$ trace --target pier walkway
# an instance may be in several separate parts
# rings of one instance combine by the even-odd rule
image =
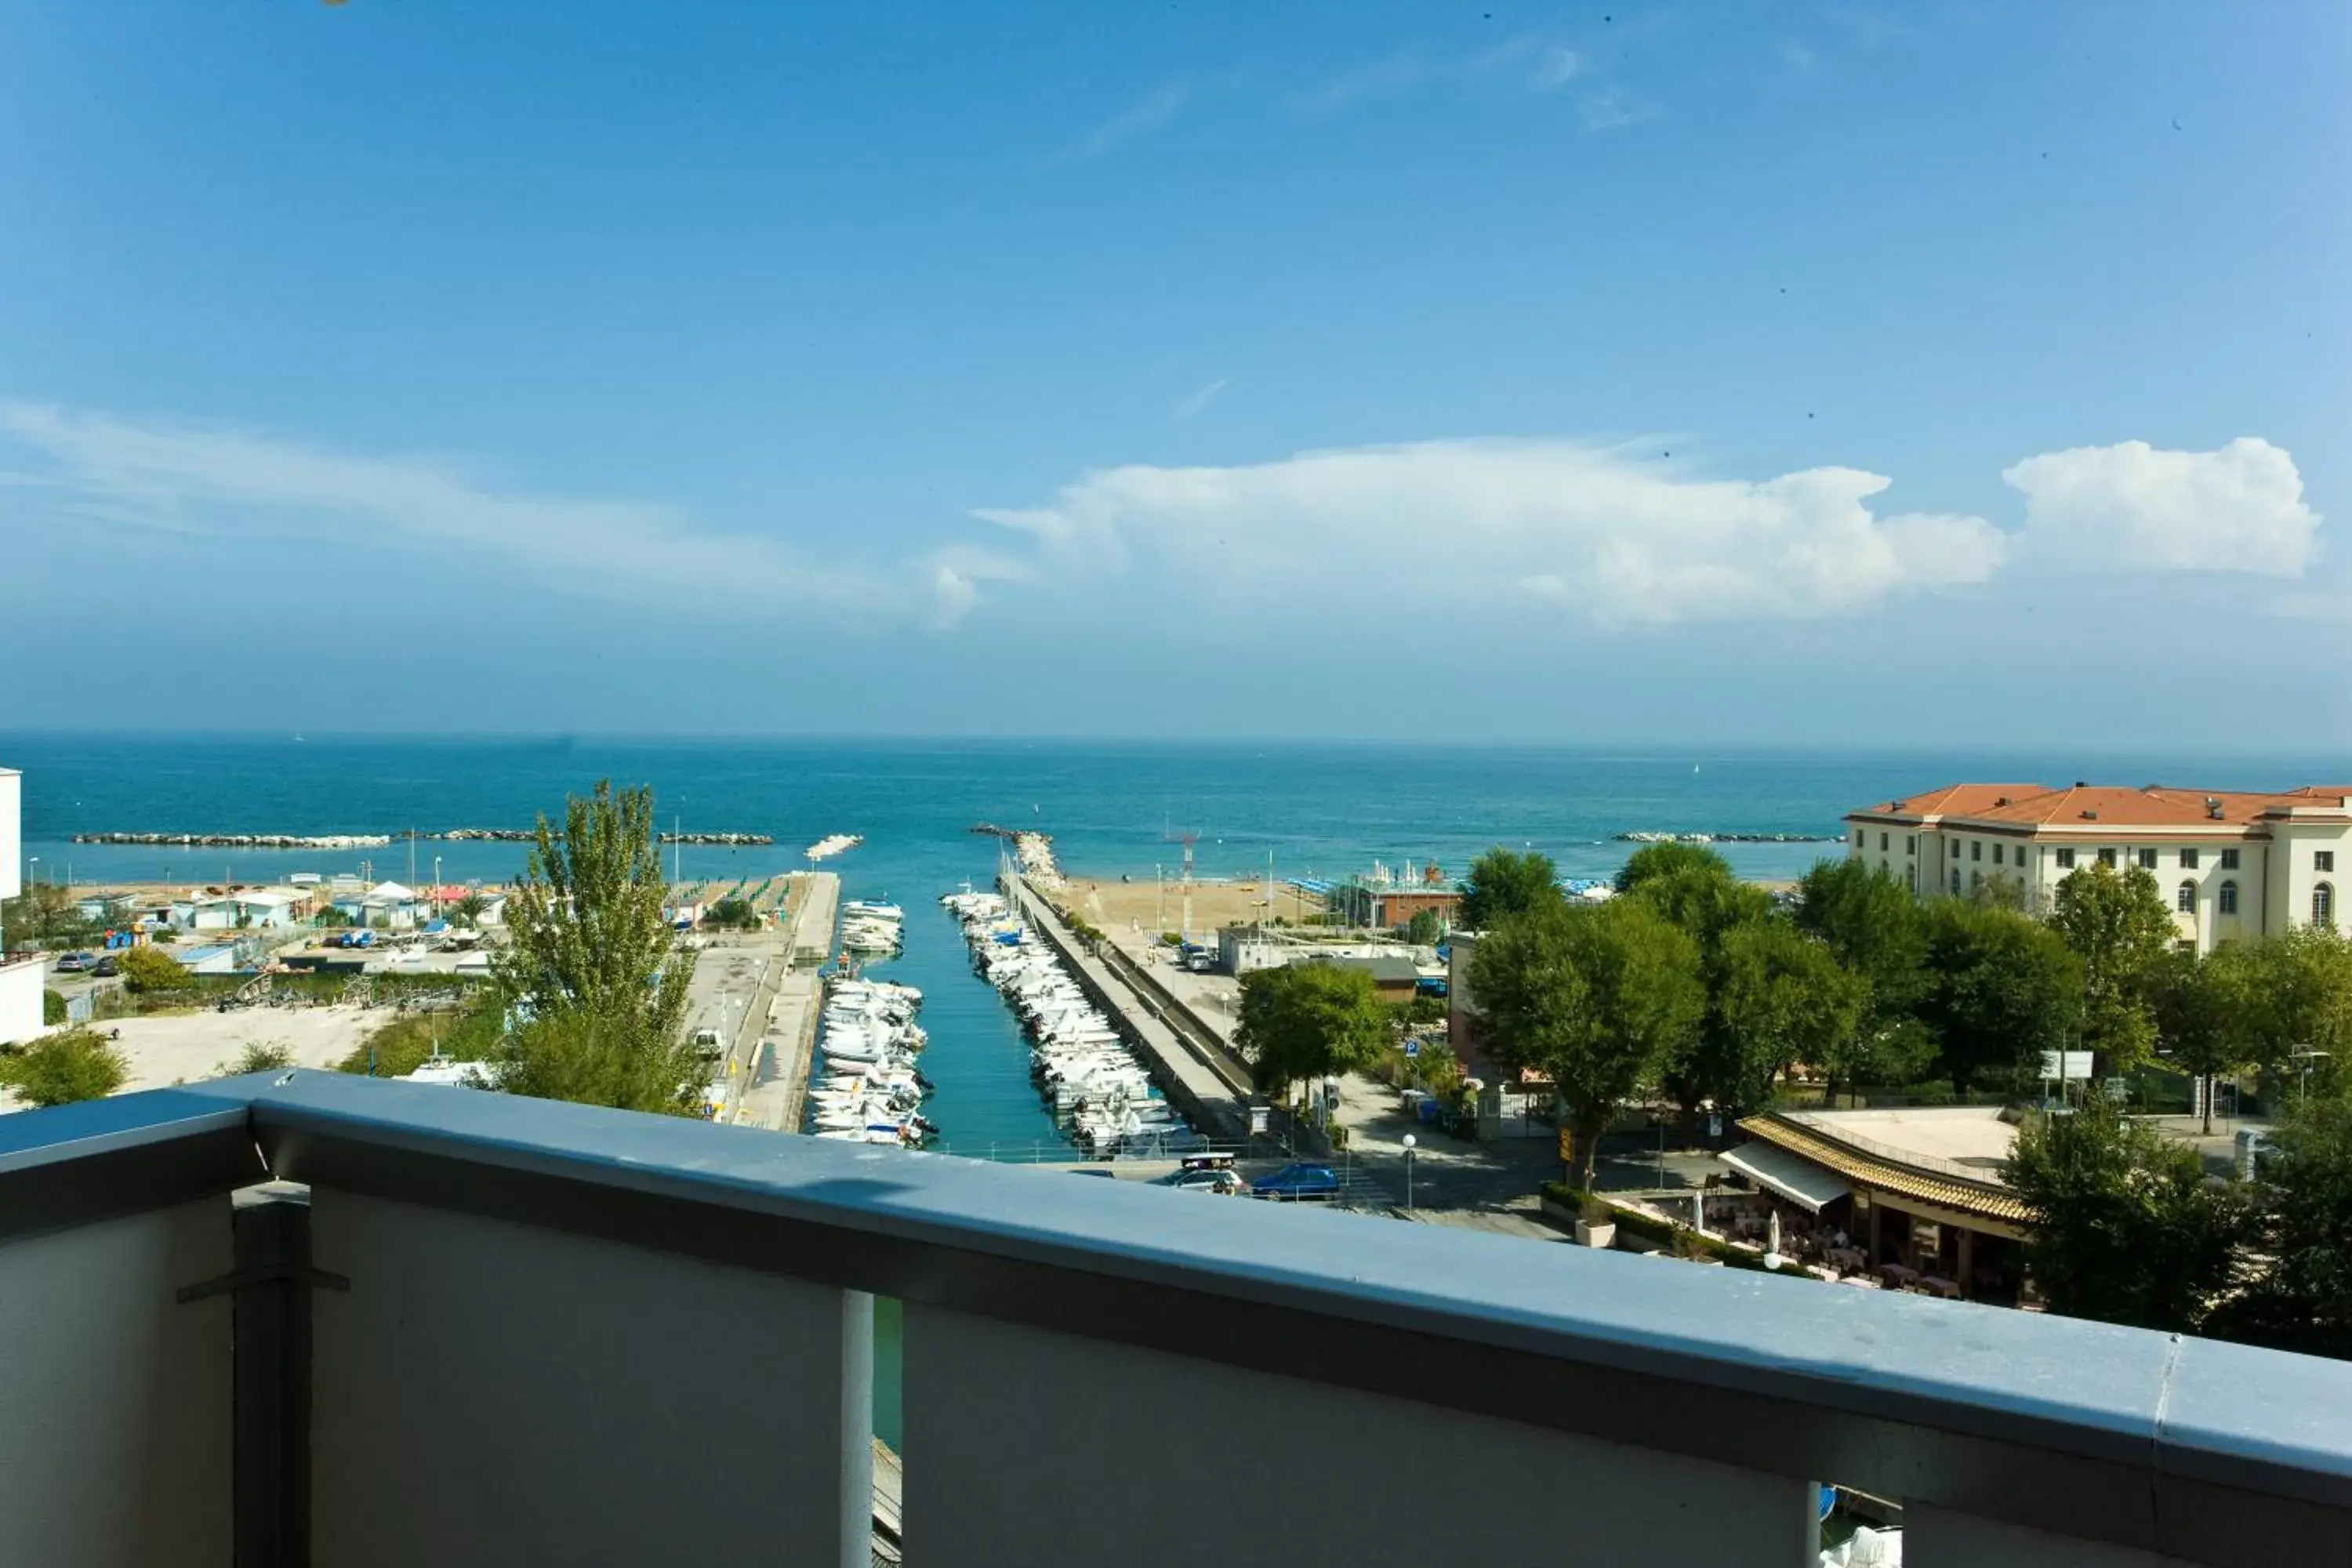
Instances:
[[[1020,917],[1048,941],[1080,984],[1145,1056],[1154,1078],[1198,1131],[1218,1139],[1245,1135],[1247,1125],[1246,1080],[1233,1082],[1231,1065],[1221,1071],[1206,1057],[1202,1046],[1178,1031],[1119,972],[1093,954],[1074,935],[1051,906],[1018,876],[1009,879]]]
[[[777,983],[763,1014],[762,1040],[755,1068],[731,1121],[788,1132],[799,1131],[823,996],[823,984],[816,972],[832,951],[838,904],[839,877],[834,873],[793,873],[782,926],[782,960]]]
[[[793,874],[790,953],[794,964],[815,969],[832,956],[838,910],[841,878],[835,872],[802,872]]]

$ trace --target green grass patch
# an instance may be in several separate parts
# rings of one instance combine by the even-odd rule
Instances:
[[[379,1028],[337,1067],[343,1072],[388,1078],[403,1076],[415,1070],[437,1050],[442,1056],[467,1060],[482,1059],[496,1047],[502,1034],[503,1013],[493,994],[484,989],[466,998],[458,1006],[422,1010],[403,1016]]]

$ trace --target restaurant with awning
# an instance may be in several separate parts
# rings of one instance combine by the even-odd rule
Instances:
[[[1916,1107],[1855,1110],[1780,1110],[1745,1119],[1737,1125],[1751,1140],[1725,1153],[1724,1163],[1759,1192],[1788,1206],[1783,1220],[1809,1235],[1842,1240],[1827,1249],[1848,1269],[1868,1272],[1891,1286],[2013,1305],[2022,1289],[2025,1205],[2002,1182],[2000,1173],[2015,1134],[2014,1121],[1996,1107]]]
[[[1834,1173],[1770,1142],[1759,1140],[1727,1152],[1722,1157],[1726,1163],[1759,1185],[1818,1215],[1828,1205],[1851,1195],[1851,1187]]]

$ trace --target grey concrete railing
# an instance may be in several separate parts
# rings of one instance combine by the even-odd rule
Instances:
[[[1811,1482],[1830,1480],[1904,1502],[1913,1563],[2352,1563],[2352,1366],[2084,1322],[1370,1219],[460,1090],[295,1071],[0,1119],[0,1552],[37,1563],[434,1563],[860,1562],[870,1496],[870,1296],[904,1299],[905,1551],[924,1567],[1112,1556],[1123,1563],[1810,1563]],[[253,1222],[226,1194],[270,1175],[308,1186],[307,1225]]]

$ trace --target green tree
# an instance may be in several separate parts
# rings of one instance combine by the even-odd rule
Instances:
[[[1746,1114],[1769,1103],[1777,1079],[1800,1061],[1827,1071],[1850,1059],[1852,1045],[1862,1025],[1867,985],[1843,967],[1825,943],[1778,919],[1746,921],[1725,931],[1709,965],[1710,1006],[1690,1075],[1696,1088],[1730,1115]]]
[[[1718,857],[1709,856],[1714,864],[1689,865],[1637,881],[1632,895],[1644,900],[1696,942],[1703,955],[1709,957],[1727,932],[1746,923],[1764,921],[1775,913],[1771,897],[1764,889],[1738,880]],[[1655,846],[1652,848],[1682,848],[1678,846]]]
[[[2123,1114],[2096,1095],[2081,1110],[2032,1118],[2021,1128],[2003,1177],[2032,1214],[2027,1227],[2028,1266],[2052,1310],[2073,1316],[2170,1331],[2195,1331],[2232,1283],[2238,1242],[2247,1225],[2243,1198],[2227,1184],[2207,1182],[2197,1152]]]
[[[506,1067],[500,1085],[517,1091],[675,1114],[692,1110],[699,1087],[680,1037],[694,954],[673,950],[671,931],[662,916],[668,894],[654,836],[651,789],[614,790],[601,780],[592,796],[569,798],[561,834],[541,816],[526,872],[507,900],[509,943],[493,963],[493,980],[500,1003],[527,1023],[497,1055]],[[567,1067],[560,1058],[570,1050],[581,1060]],[[620,1054],[629,1055],[630,1066],[614,1065]]]
[[[117,955],[117,962],[127,987],[132,992],[144,994],[185,989],[193,984],[193,977],[188,970],[175,959],[151,945],[128,948]]]
[[[2255,1188],[2258,1250],[2270,1259],[2238,1299],[2224,1305],[2205,1326],[2209,1334],[2302,1352],[2352,1360],[2352,1099],[2335,1092],[2288,1108],[2273,1131]]]
[[[1480,1004],[1491,1052],[1507,1067],[1539,1068],[1555,1083],[1564,1113],[1579,1140],[1582,1186],[1591,1185],[1598,1141],[1629,1102],[1654,1091],[1695,1044],[1706,1004],[1697,950],[1690,938],[1641,899],[1620,898],[1592,906],[1549,905],[1505,921],[1486,933],[1472,960],[1471,984]]]
[[[2245,1018],[2248,1006],[2256,1003],[2256,963],[2243,944],[2227,943],[2208,957],[2201,957],[2192,950],[2169,951],[2149,976],[2148,992],[2159,1047],[2175,1069],[2190,1074],[2205,1084],[2203,1132],[2211,1134],[2213,1078],[2239,1069],[2250,1062]]]
[[[1960,1096],[1979,1076],[2037,1064],[2042,1052],[2074,1047],[2079,1034],[2084,995],[2083,965],[2054,930],[2016,911],[1940,899],[1927,906],[1929,991],[1921,1002],[1920,1017],[1937,1036],[1942,1068]]]
[[[1441,1042],[1431,1041],[1423,1043],[1414,1057],[1408,1059],[1411,1073],[1432,1097],[1444,1101],[1452,1101],[1460,1091],[1465,1077],[1460,1062],[1449,1046]]]
[[[91,921],[80,913],[78,898],[69,888],[51,883],[26,883],[18,896],[0,901],[0,931],[19,944],[39,947],[57,947],[90,940],[105,930],[103,921]]]
[[[1254,1080],[1259,1089],[1278,1094],[1298,1080],[1314,1081],[1370,1063],[1392,1036],[1390,1010],[1381,1003],[1368,973],[1310,961],[1252,972],[1243,977],[1235,1043],[1251,1064]]]
[[[2005,870],[1996,870],[1980,882],[1972,885],[1968,895],[1971,901],[1986,906],[2013,910],[2026,910],[2029,900],[2027,889],[2020,878]]]
[[[1462,885],[1457,922],[1465,929],[1480,932],[1490,929],[1507,918],[1563,901],[1552,860],[1538,851],[1516,852],[1498,847],[1477,858]]]
[[[2242,1034],[2246,1059],[2281,1075],[2296,1072],[2295,1053],[2305,1049],[2326,1053],[2326,1061],[2340,1065],[2352,1056],[2352,940],[2335,931],[2305,925],[2293,927],[2280,935],[2229,947],[2238,965],[2231,971],[2230,1008]]]
[[[706,1068],[692,1045],[641,1015],[572,1007],[530,1019],[512,1030],[490,1055],[499,1089],[531,1097],[676,1115],[696,1114],[700,1108]]]
[[[1444,924],[1434,910],[1424,909],[1416,911],[1405,926],[1405,940],[1418,946],[1434,946],[1442,941],[1444,935]]]
[[[1864,1082],[1909,1083],[1930,1068],[1937,1048],[1933,1031],[1916,1016],[1933,983],[1927,966],[1930,926],[1925,907],[1889,873],[1853,858],[1820,861],[1801,879],[1795,918],[1800,928],[1820,938],[1865,987],[1862,1018],[1853,1035],[1832,1047],[1818,1064],[1825,1078],[1825,1103],[1833,1103],[1839,1088]]]
[[[1665,842],[1646,845],[1633,852],[1613,879],[1619,894],[1635,891],[1648,883],[1688,872],[1733,879],[1729,865],[1718,852],[1706,846]]]
[[[1908,1015],[1929,988],[1927,969],[1928,936],[1926,914],[1917,899],[1890,874],[1850,858],[1820,861],[1800,880],[1795,919],[1801,928],[1822,939],[1841,962],[1868,983],[1871,1019],[1881,1022]]]
[[[5,1083],[30,1106],[43,1108],[108,1096],[120,1087],[129,1073],[125,1060],[107,1041],[89,1030],[77,1029],[47,1035],[12,1056],[0,1057],[0,1083]]]
[[[2151,1054],[2157,1035],[2151,992],[2159,967],[2179,939],[2172,914],[2151,874],[2137,866],[2122,871],[2102,861],[2073,871],[2059,885],[2049,922],[2083,963],[2084,984],[2083,1040],[2096,1055],[2095,1071],[2116,1072],[2144,1063]]]
[[[761,919],[754,907],[749,900],[737,897],[719,900],[712,905],[706,917],[708,923],[722,929],[758,930]]]

